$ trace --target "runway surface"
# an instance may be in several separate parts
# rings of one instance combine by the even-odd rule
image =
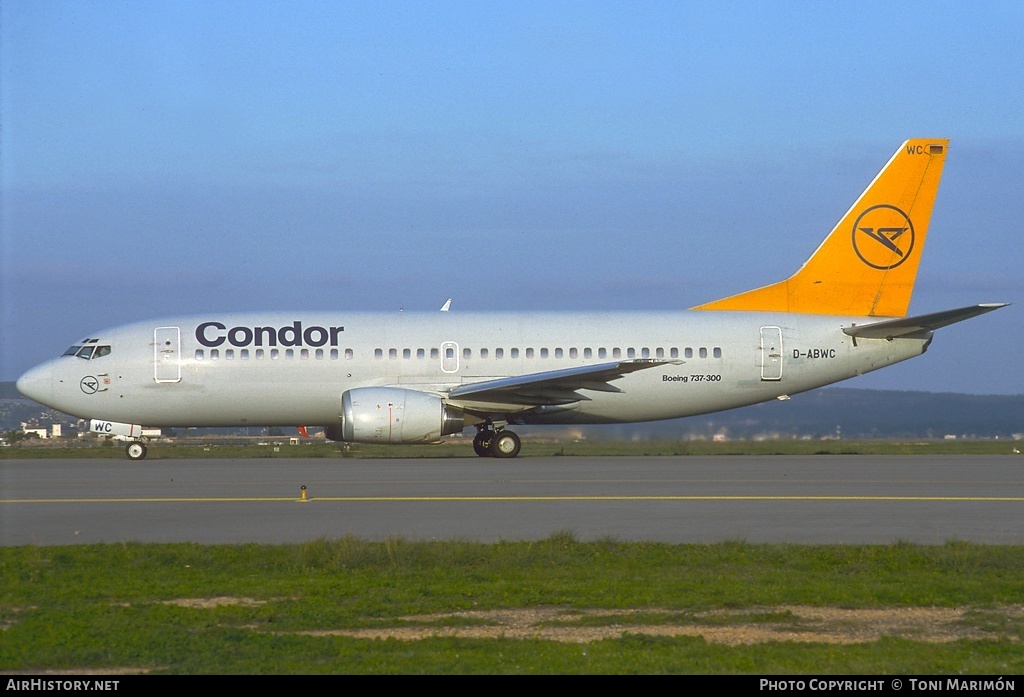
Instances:
[[[1024,544],[1024,456],[820,456],[606,457],[553,457],[495,460],[490,458],[357,460],[344,459],[62,460],[0,460],[0,542],[4,545],[54,545],[108,542],[286,543],[352,535],[365,539],[508,541],[541,539],[566,531],[584,541],[607,538],[623,541],[792,543],[939,544],[953,540],[992,544]]]

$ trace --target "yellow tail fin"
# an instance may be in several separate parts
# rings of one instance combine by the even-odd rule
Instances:
[[[838,315],[904,317],[907,313],[948,146],[947,139],[912,139],[904,143],[806,263],[787,280],[692,308],[698,310],[770,311]]]

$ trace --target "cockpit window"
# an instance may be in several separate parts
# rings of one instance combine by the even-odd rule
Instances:
[[[102,345],[98,346],[88,345],[84,346],[80,345],[73,345],[64,352],[63,356],[75,356],[87,360],[95,359],[111,354],[111,347],[108,345]]]

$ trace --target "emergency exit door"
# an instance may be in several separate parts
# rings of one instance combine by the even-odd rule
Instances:
[[[457,342],[447,341],[441,344],[441,361],[442,371],[446,373],[453,373],[458,371],[459,367],[459,358],[458,354],[459,348]]]

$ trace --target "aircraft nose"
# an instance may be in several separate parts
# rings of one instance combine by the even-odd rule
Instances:
[[[21,394],[41,404],[48,405],[52,402],[53,394],[53,375],[51,367],[47,362],[28,371],[17,380],[16,387]]]

